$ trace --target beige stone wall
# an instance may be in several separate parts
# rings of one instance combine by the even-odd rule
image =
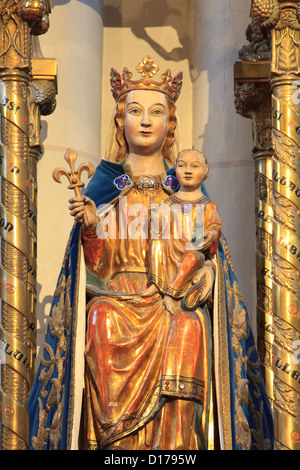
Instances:
[[[210,170],[206,185],[210,195],[218,205],[222,220],[223,229],[231,251],[239,284],[245,298],[253,329],[256,330],[256,279],[255,238],[255,202],[254,185],[255,175],[252,154],[252,137],[251,122],[237,114],[234,105],[234,84],[233,65],[238,59],[238,51],[246,42],[245,31],[249,23],[250,2],[242,0],[205,0],[197,3],[194,18],[194,45],[193,92],[193,144],[205,152],[208,159]]]
[[[93,7],[78,1],[57,1],[53,0],[50,18],[50,28],[46,35],[40,37],[40,44],[43,56],[56,58],[58,63],[58,93],[56,111],[50,116],[42,117],[42,135],[44,146],[44,154],[38,165],[38,267],[37,271],[38,291],[38,343],[42,344],[47,317],[49,313],[53,294],[60,270],[65,248],[73,222],[68,212],[68,199],[74,194],[68,188],[67,178],[62,177],[60,185],[52,180],[52,170],[57,167],[67,167],[63,156],[69,146],[79,154],[78,163],[88,160],[94,165],[98,164],[100,152],[101,115],[102,73],[102,59],[103,25],[100,1],[89,2]]]
[[[246,299],[250,315],[255,326],[255,233],[254,210],[254,171],[251,154],[251,123],[235,114],[233,91],[233,64],[237,60],[239,48],[245,44],[245,30],[249,22],[249,0],[103,0],[82,1],[52,0],[51,24],[48,33],[39,39],[44,57],[55,57],[58,61],[58,87],[57,108],[53,115],[42,119],[42,133],[44,140],[45,152],[38,166],[38,277],[39,293],[38,306],[39,326],[38,342],[42,342],[45,323],[72,222],[67,209],[70,192],[65,181],[60,185],[52,181],[52,169],[64,165],[63,155],[68,146],[79,152],[79,162],[87,160],[96,165],[105,152],[106,140],[114,104],[110,91],[109,76],[110,68],[115,67],[121,72],[124,66],[133,71],[140,60],[148,54],[154,58],[162,73],[169,67],[173,73],[182,70],[184,74],[184,87],[178,103],[178,113],[181,125],[181,146],[185,148],[193,145],[205,151],[210,162],[210,174],[207,186],[212,197],[220,207],[225,232],[229,242],[241,287]]]
[[[190,146],[192,141],[193,107],[192,84],[191,76],[193,40],[193,7],[195,2],[190,0],[183,2],[179,0],[121,0],[104,0],[104,33],[103,56],[102,116],[111,116],[114,102],[110,93],[109,75],[111,67],[114,67],[121,73],[125,66],[138,76],[135,68],[146,55],[150,55],[159,67],[157,77],[167,69],[170,68],[173,74],[183,70],[184,84],[180,98],[177,103],[178,116],[184,121],[181,134],[181,145]],[[101,147],[104,154],[109,123],[108,119],[102,119],[102,138]]]

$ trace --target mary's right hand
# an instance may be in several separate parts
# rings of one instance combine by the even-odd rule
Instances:
[[[85,213],[87,222],[85,225],[89,228],[97,225],[99,219],[96,213],[96,206],[93,200],[85,196],[79,197],[74,197],[69,200],[70,206],[69,204],[70,215],[73,216],[75,221],[79,222],[83,222],[83,216]]]

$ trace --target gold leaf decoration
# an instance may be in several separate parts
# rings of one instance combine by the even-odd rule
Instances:
[[[292,265],[291,265],[282,258],[273,252],[274,274],[274,280],[280,285],[286,289],[290,292],[296,295],[300,295],[299,278],[299,274]]]
[[[283,134],[274,129],[273,130],[273,137],[275,156],[280,162],[288,166],[292,171],[297,171],[296,163],[300,156],[300,151],[298,146],[290,139],[289,139]]]
[[[274,382],[274,387],[275,403],[277,407],[288,413],[291,417],[296,418],[300,418],[300,410],[298,398],[298,395],[295,390],[275,377]]]
[[[293,40],[288,32],[285,32],[280,44],[279,51],[279,57],[278,66],[280,70],[287,72],[296,71],[298,67],[297,59]]]
[[[294,204],[284,197],[277,192],[273,191],[272,196],[272,204],[274,219],[285,227],[292,232],[297,233],[300,228],[300,212]]]

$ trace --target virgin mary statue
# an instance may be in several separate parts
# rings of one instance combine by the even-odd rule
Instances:
[[[84,195],[70,200],[70,211],[75,220],[63,261],[52,304],[41,360],[29,400],[31,449],[168,450],[253,450],[273,448],[273,418],[263,381],[258,357],[243,298],[238,285],[230,252],[223,234],[214,253],[207,253],[203,267],[197,271],[184,298],[177,300],[180,309],[174,316],[166,309],[161,291],[148,296],[141,295],[149,286],[149,241],[151,237],[150,215],[153,204],[158,207],[179,188],[174,169],[178,128],[175,104],[182,88],[182,72],[172,77],[169,69],[155,81],[158,67],[149,56],[136,67],[141,78],[133,80],[133,74],[125,67],[121,76],[115,69],[111,69],[111,87],[116,104],[106,158],[101,160]]]

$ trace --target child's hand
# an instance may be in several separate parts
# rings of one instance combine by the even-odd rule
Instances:
[[[204,237],[205,241],[204,242],[201,246],[201,251],[205,251],[212,247],[216,239],[216,235],[214,231],[209,231],[204,233]]]
[[[173,298],[169,296],[165,296],[163,300],[163,304],[168,312],[172,315],[174,315],[180,312],[180,307],[177,302]]]
[[[155,284],[151,284],[149,288],[142,292],[141,297],[150,297],[154,295],[159,291],[156,285]]]

